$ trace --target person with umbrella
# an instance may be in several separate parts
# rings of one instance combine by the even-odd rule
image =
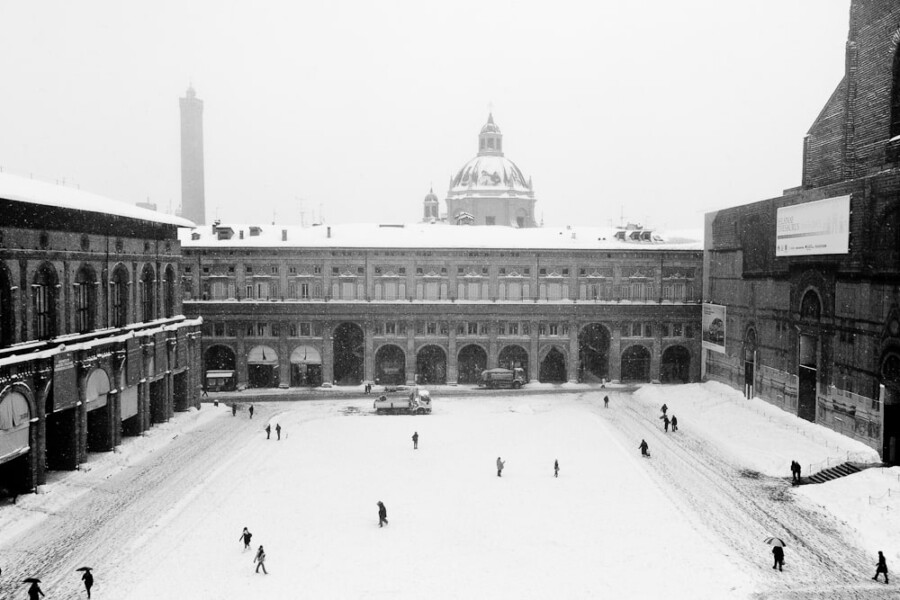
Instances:
[[[91,588],[94,581],[92,573],[91,574],[92,569],[89,567],[82,567],[76,570],[84,572],[82,577],[86,590],[88,599],[92,598],[91,597]]]
[[[40,580],[36,578],[26,578],[22,583],[32,583],[28,590],[29,600],[39,600],[39,596],[40,597],[46,596],[39,587]]]
[[[878,561],[875,575],[872,579],[878,581],[878,575],[883,573],[885,578],[885,584],[889,584],[888,575],[888,569],[886,565],[886,560],[881,550],[878,553]]]
[[[772,551],[774,559],[773,569],[778,569],[779,571],[783,571],[784,557],[784,542],[780,538],[774,537],[769,537],[764,541],[772,546]]]

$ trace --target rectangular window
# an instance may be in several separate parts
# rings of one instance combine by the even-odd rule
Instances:
[[[224,337],[225,333],[225,326],[224,322],[217,322],[213,324],[213,336],[218,337]]]
[[[641,337],[643,332],[643,324],[639,322],[632,323],[632,331],[631,333],[632,337]]]
[[[255,331],[256,331],[255,327],[253,323],[251,323],[247,325],[247,326],[245,334],[247,337],[255,337]]]
[[[249,299],[253,299],[255,297],[254,294],[254,288],[253,284],[247,284],[245,287],[245,298]]]
[[[257,323],[257,336],[260,337],[265,337],[266,333],[266,324],[264,323]]]
[[[292,323],[290,324],[289,325],[289,337],[295,338],[298,337],[298,327],[296,323]]]
[[[231,322],[227,322],[226,325],[226,336],[229,337],[236,337],[236,326],[235,324]]]
[[[313,267],[313,270],[314,274],[321,274],[322,272],[322,267],[317,265]]]
[[[457,336],[461,336],[466,335],[467,328],[465,323],[457,323],[456,326],[456,334]]]
[[[559,328],[558,324],[554,323],[550,323],[548,327],[548,331],[550,336],[555,336],[559,335]]]
[[[445,336],[450,334],[449,333],[449,323],[445,321],[441,321],[443,322],[440,322],[440,334]]]
[[[399,336],[407,336],[408,326],[406,321],[400,321],[397,325],[397,332]]]
[[[248,274],[252,274],[253,272],[253,267],[251,266],[245,266],[245,273]]]
[[[323,329],[322,324],[318,322],[314,322],[313,325],[313,336],[316,337],[322,337],[323,333]]]
[[[525,322],[521,324],[521,331],[523,336],[530,336],[530,324],[527,322]]]
[[[507,326],[506,322],[500,321],[502,322],[498,322],[498,335],[506,335],[506,326]]]
[[[468,335],[477,335],[478,333],[478,323],[476,322],[469,322],[468,325]]]
[[[270,274],[274,275],[278,275],[279,273],[279,267],[277,266],[271,266],[270,269]]]
[[[692,338],[694,337],[693,332],[693,328],[691,324],[685,324],[684,329],[684,336],[687,338]]]
[[[311,322],[302,322],[298,325],[300,326],[299,332],[301,337],[311,337]]]
[[[384,324],[385,328],[385,334],[388,335],[396,335],[396,323],[394,322],[387,322]]]
[[[683,337],[683,324],[679,323],[673,323],[671,328],[672,332],[672,337]]]
[[[415,324],[415,334],[418,335],[424,335],[425,331],[425,326],[424,322],[420,321],[416,321]]]
[[[644,326],[644,337],[653,337],[652,328],[652,324],[650,323],[645,323]]]
[[[310,283],[300,283],[300,299],[310,299]]]
[[[427,335],[436,335],[437,331],[437,324],[434,322],[428,322],[427,325]]]
[[[546,335],[547,333],[547,327],[545,323],[540,323],[538,326],[538,334],[542,336]]]
[[[271,323],[270,328],[272,337],[279,337],[280,335],[280,327],[279,323],[275,322],[277,323]]]
[[[512,322],[508,323],[508,335],[519,335],[519,323],[515,322]]]

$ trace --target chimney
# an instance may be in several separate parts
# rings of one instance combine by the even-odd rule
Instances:
[[[329,225],[327,228],[327,238],[331,239],[331,228]]]
[[[243,230],[239,230],[239,239],[243,240],[244,238],[244,232]]]
[[[282,235],[281,237],[282,241],[287,241],[287,231],[286,229],[282,229]]]

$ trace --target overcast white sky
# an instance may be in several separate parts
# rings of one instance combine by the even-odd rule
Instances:
[[[57,180],[131,203],[149,199],[166,213],[180,205],[179,99],[191,81],[204,103],[207,215],[229,221],[299,224],[301,209],[333,222],[420,220],[423,198],[432,184],[443,204],[450,177],[477,152],[477,136],[491,106],[504,136],[504,153],[534,180],[537,216],[547,224],[617,225],[620,215],[659,227],[701,228],[703,212],[775,196],[800,182],[802,138],[843,75],[850,0],[685,0],[512,2],[479,0],[346,2],[176,1],[61,1],[4,3],[0,41],[0,167],[9,172]]]

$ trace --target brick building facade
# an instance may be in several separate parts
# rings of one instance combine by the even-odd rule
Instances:
[[[705,376],[751,390],[784,409],[858,439],[879,450],[886,462],[897,463],[900,457],[900,258],[900,5],[884,0],[855,0],[851,6],[844,76],[804,139],[802,185],[771,199],[706,215],[704,302],[726,307],[724,352],[704,351]],[[808,245],[805,249],[788,251],[785,242],[795,243],[800,234],[789,231],[796,225],[788,214],[814,215],[821,205],[839,205],[845,198],[847,208],[831,216],[846,224],[845,248],[824,250]],[[823,231],[832,225],[822,222]]]
[[[45,482],[47,470],[73,469],[87,460],[88,453],[112,450],[127,435],[138,435],[153,424],[169,419],[174,412],[199,405],[200,375],[200,321],[184,318],[180,293],[181,259],[177,230],[193,223],[74,190],[0,174],[0,345],[0,486],[13,491],[28,491]]]

